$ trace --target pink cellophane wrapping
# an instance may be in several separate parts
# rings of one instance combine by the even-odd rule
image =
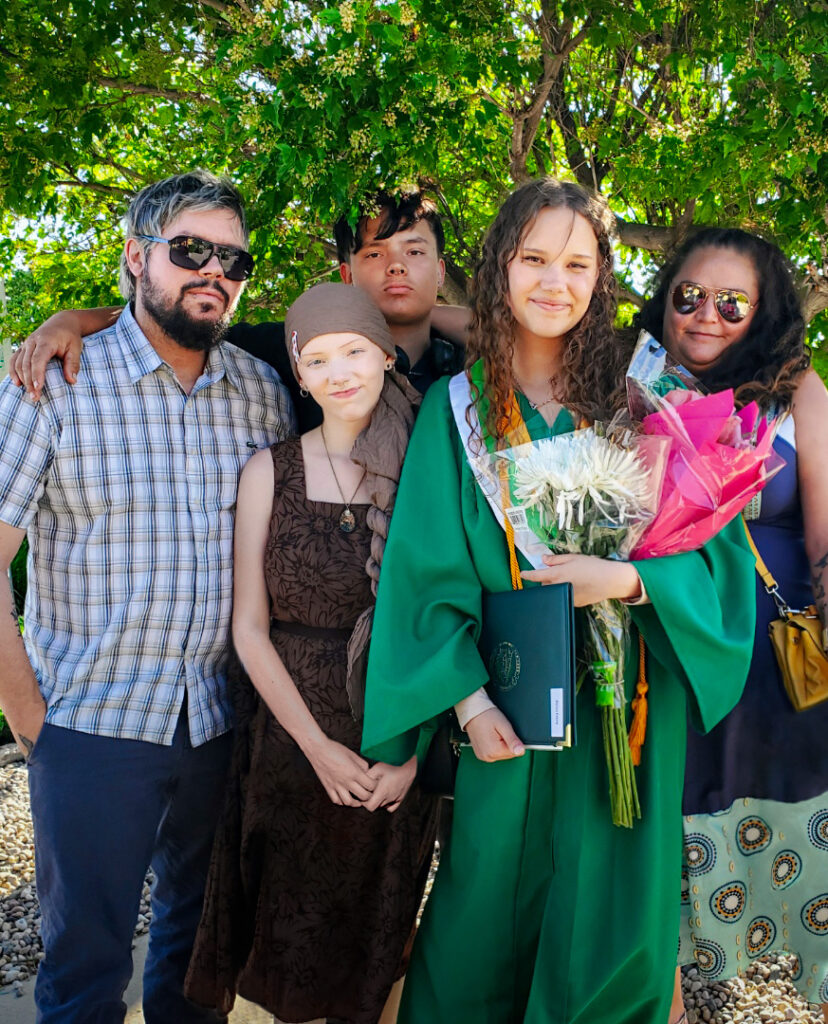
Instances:
[[[699,548],[736,516],[784,464],[784,460],[772,449],[777,424],[760,416],[755,402],[735,411],[732,389],[704,396],[692,390],[676,389],[662,396],[647,388],[648,404],[658,410],[644,417],[640,426],[644,433],[670,438],[671,446],[659,509],[630,556],[637,559],[668,555]]]

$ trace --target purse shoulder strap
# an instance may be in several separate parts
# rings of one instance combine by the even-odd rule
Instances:
[[[756,570],[769,593],[777,588],[777,582],[768,568],[757,548],[748,527],[746,520],[742,516],[742,521],[747,540],[755,560]]]
[[[784,617],[792,610],[779,592],[777,582],[758,551],[746,521],[742,515],[742,522],[748,543],[754,557],[756,570],[763,582],[767,593],[772,597],[780,614]]]

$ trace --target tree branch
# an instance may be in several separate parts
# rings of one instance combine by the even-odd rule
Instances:
[[[219,0],[197,0],[197,2],[204,6],[216,11],[224,16],[230,11],[230,5]]]
[[[821,311],[828,309],[828,286],[822,288],[812,288],[807,292],[803,301],[803,315],[806,323],[810,323]]]
[[[619,302],[625,302],[634,305],[639,309],[643,307],[645,301],[644,297],[635,291],[623,285],[618,285],[617,290],[617,295]]]
[[[616,217],[616,227],[619,240],[623,245],[634,248],[640,248],[650,251],[665,252],[672,246],[675,238],[675,233],[673,228],[650,224],[629,222]]]
[[[221,104],[211,98],[201,93],[160,88],[133,82],[127,79],[102,77],[95,80],[101,87],[117,89],[136,95],[145,95],[168,100],[179,103],[189,103],[196,102],[219,109]]]
[[[552,26],[549,19],[548,5],[543,5],[536,27],[541,41],[543,69],[541,77],[534,87],[528,103],[521,112],[513,114],[512,149],[510,167],[513,180],[520,182],[527,180],[526,161],[534,143],[544,110],[556,81],[567,58],[585,39],[593,17],[588,17],[579,31],[572,36],[573,22],[567,21],[558,26]]]
[[[802,302],[803,314],[807,324],[818,314],[828,308],[828,276],[820,269],[816,263],[809,263],[802,281],[803,287],[802,291],[803,297]]]
[[[446,273],[440,292],[449,303],[456,305],[467,305],[469,300],[468,290],[469,286],[469,278],[458,264],[449,257],[445,257]]]
[[[76,188],[83,188],[106,195],[116,196],[119,198],[132,198],[135,194],[134,190],[126,189],[115,186],[107,185],[95,182],[90,182],[75,178],[55,181],[53,185],[58,186]]]

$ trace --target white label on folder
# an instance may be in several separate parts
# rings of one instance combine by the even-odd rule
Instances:
[[[525,511],[522,507],[510,507],[505,510],[505,514],[514,529],[528,529],[528,523]]]
[[[550,736],[553,738],[563,738],[565,734],[564,723],[564,692],[562,688],[550,688]]]

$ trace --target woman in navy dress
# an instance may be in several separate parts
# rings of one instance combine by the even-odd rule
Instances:
[[[740,974],[758,957],[776,950],[793,953],[793,980],[807,1000],[821,1005],[828,1022],[828,702],[800,713],[794,710],[784,689],[766,627],[779,613],[756,574],[757,627],[752,665],[740,704],[706,736],[689,730],[683,807],[685,852],[682,882],[682,925],[679,963],[695,961],[703,978],[720,981]],[[740,405],[756,398],[766,415],[789,411],[774,445],[787,464],[745,510],[750,532],[788,604],[800,608],[816,602],[825,628],[828,571],[828,474],[824,470],[828,441],[828,391],[809,365],[803,321],[790,266],[776,247],[741,230],[709,228],[694,234],[660,273],[656,293],[640,314],[639,324],[660,340],[671,354],[714,391],[733,386]],[[679,977],[671,1020],[683,1020]]]

